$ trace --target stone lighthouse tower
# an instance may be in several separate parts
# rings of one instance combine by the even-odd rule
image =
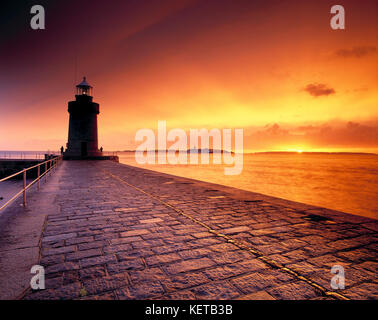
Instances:
[[[76,86],[76,90],[75,101],[71,101],[68,103],[69,121],[69,127],[67,148],[64,154],[64,159],[87,159],[100,157],[101,153],[98,148],[98,135],[97,116],[99,113],[99,104],[94,102],[93,101],[92,93],[93,89],[89,84],[84,77],[82,82]]]

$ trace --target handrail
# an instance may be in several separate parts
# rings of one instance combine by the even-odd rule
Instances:
[[[12,160],[16,159],[23,160],[31,160],[36,159],[40,160],[44,158],[45,154],[57,155],[59,153],[47,151],[49,152],[36,153],[32,153],[19,151],[0,151],[0,160],[5,160],[9,159]]]
[[[117,156],[118,152],[116,151],[104,151],[103,150],[102,155],[107,156]]]
[[[59,156],[52,158],[45,161],[36,165],[31,166],[11,175],[4,178],[0,179],[0,183],[23,173],[23,188],[10,199],[6,203],[0,207],[0,211],[12,202],[22,194],[23,194],[23,205],[25,208],[26,204],[26,191],[33,185],[38,181],[38,191],[40,188],[40,182],[41,178],[45,176],[45,181],[47,181],[47,174],[51,175],[51,171],[53,170],[55,171],[57,166],[60,165],[63,160],[63,156]],[[38,174],[37,178],[28,184],[26,184],[26,177],[27,171],[34,169],[37,168]],[[40,168],[43,164],[45,166],[45,170],[41,175]]]

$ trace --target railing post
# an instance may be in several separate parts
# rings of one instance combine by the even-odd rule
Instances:
[[[23,182],[24,186],[23,193],[23,205],[25,208],[26,204],[26,169],[23,173]]]
[[[38,190],[40,190],[40,166],[39,164],[37,168],[38,170]]]
[[[45,177],[45,182],[47,182],[47,162],[45,162],[45,173],[44,171]]]

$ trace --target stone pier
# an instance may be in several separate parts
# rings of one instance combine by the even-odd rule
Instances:
[[[164,174],[107,161],[64,161],[53,176],[41,189],[30,194],[30,205],[26,210],[14,204],[4,214],[10,216],[15,212],[17,219],[0,222],[3,232],[0,244],[0,257],[0,282],[3,289],[5,281],[14,287],[10,298],[33,299],[378,299],[377,264],[377,220],[352,215],[222,186]],[[29,290],[30,268],[35,263],[45,267],[46,289],[38,291]],[[330,269],[336,265],[343,266],[345,273],[345,289],[332,289],[330,283],[333,276]],[[20,223],[29,226],[30,242],[18,247],[16,242],[22,240]],[[18,266],[13,275],[10,266],[17,255]],[[21,257],[28,248],[32,250],[27,259]],[[8,279],[2,272],[7,269]],[[28,219],[35,222],[28,225]]]

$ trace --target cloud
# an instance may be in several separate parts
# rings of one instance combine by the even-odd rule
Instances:
[[[272,125],[269,124],[264,127],[264,133],[266,133],[270,135],[277,136],[284,136],[288,134],[288,131],[281,128],[280,127],[277,123],[275,123]]]
[[[333,121],[324,123],[310,124],[300,126],[280,125],[276,123],[272,125],[268,125],[260,128],[249,128],[245,129],[245,148],[252,150],[273,150],[284,147],[293,146],[309,146],[313,148],[333,148],[337,149],[354,148],[378,148],[378,120],[363,123],[350,121]]]
[[[341,125],[325,124],[317,127],[314,131],[305,133],[306,140],[310,141],[312,145],[317,145],[333,147],[378,147],[378,122],[368,123],[359,123],[350,121]]]
[[[306,91],[311,95],[315,97],[322,96],[327,96],[331,94],[335,94],[335,90],[334,89],[329,87],[325,84],[321,84],[313,83],[312,84],[308,84],[304,89],[304,91]]]
[[[377,48],[374,46],[357,46],[350,49],[341,49],[337,51],[336,50],[336,55],[340,57],[347,58],[352,57],[356,58],[360,58],[369,55],[378,53],[377,52]]]

